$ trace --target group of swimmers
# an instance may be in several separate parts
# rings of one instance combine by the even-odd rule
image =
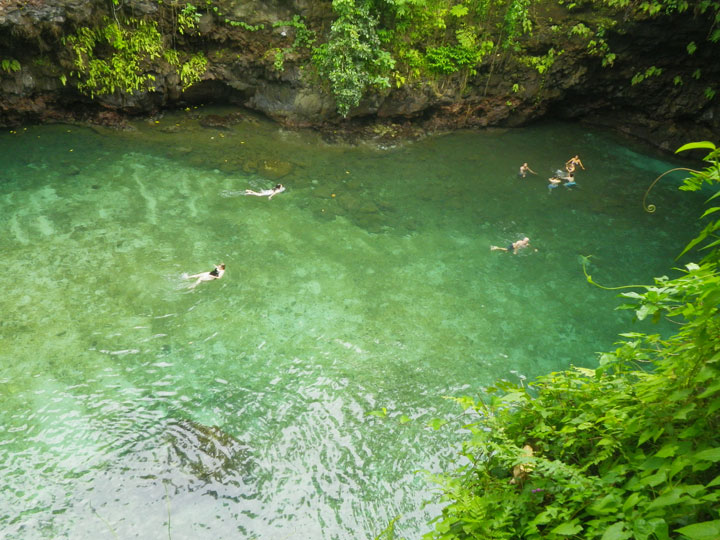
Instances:
[[[224,263],[216,264],[213,270],[190,275],[185,275],[185,279],[195,279],[197,280],[188,288],[193,289],[202,282],[211,281],[221,279],[224,274],[226,267]],[[256,191],[248,189],[244,191],[245,195],[262,197],[267,196],[269,200],[275,195],[282,192],[286,189],[282,184],[277,184],[272,188],[259,191]]]
[[[548,189],[556,188],[564,180],[565,182],[564,187],[572,187],[577,185],[575,181],[575,175],[576,167],[580,166],[584,171],[584,167],[578,155],[576,155],[566,162],[565,167],[565,172],[559,169],[555,171],[555,174],[548,179]],[[518,175],[525,179],[528,172],[537,175],[537,173],[530,168],[527,162],[525,162],[520,167]]]
[[[585,170],[584,166],[580,160],[579,155],[575,155],[565,163],[565,173],[559,170],[557,170],[555,175],[549,178],[549,189],[555,188],[565,179],[565,187],[575,186],[574,174],[577,166]],[[225,271],[225,263],[219,263],[213,270],[196,274],[185,276],[189,279],[197,279],[189,288],[194,288],[202,282],[211,281],[222,278]],[[510,244],[506,247],[491,245],[489,250],[494,251],[498,250],[517,254],[519,250],[526,248],[530,245],[530,241],[528,237],[524,238]],[[285,191],[285,187],[281,184],[277,184],[272,188],[259,191],[255,191],[248,189],[243,194],[253,196],[266,196],[270,199],[277,194]],[[524,162],[519,169],[519,176],[525,178],[527,173],[538,174],[530,168],[527,162]]]
[[[575,177],[575,173],[577,165],[584,170],[584,166],[580,160],[579,155],[575,155],[565,163],[565,171],[557,170],[554,175],[549,178],[548,189],[556,188],[564,179],[565,183],[564,186],[569,187],[576,186]],[[527,237],[512,243],[505,247],[491,245],[489,250],[493,251],[498,250],[517,254],[519,250],[529,246],[530,242],[529,237]],[[537,175],[537,173],[530,168],[527,161],[520,166],[518,175],[524,179],[528,173]]]

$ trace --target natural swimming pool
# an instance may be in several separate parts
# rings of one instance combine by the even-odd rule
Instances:
[[[398,532],[416,539],[439,506],[422,506],[433,486],[418,470],[438,471],[447,465],[452,443],[463,435],[426,426],[432,418],[457,416],[457,407],[443,396],[475,395],[499,377],[516,380],[575,365],[594,366],[597,352],[611,349],[618,333],[637,328],[630,312],[612,311],[619,303],[614,294],[588,285],[580,263],[588,255],[593,278],[606,285],[645,283],[668,272],[681,248],[693,235],[703,198],[677,192],[678,176],[666,178],[649,197],[659,210],[650,215],[640,206],[645,188],[673,163],[609,135],[566,124],[544,124],[521,129],[453,133],[412,143],[347,145],[326,143],[314,133],[286,131],[250,115],[225,129],[199,127],[197,110],[137,123],[135,132],[115,132],[62,125],[20,128],[0,134],[0,212],[3,260],[0,335],[0,485],[0,527],[12,539],[118,537],[367,539],[399,514]],[[547,189],[547,176],[577,153],[587,169],[577,174],[578,188]],[[189,289],[183,274],[210,270],[219,261],[228,265],[224,278]],[[533,246],[515,255],[489,251],[490,244],[504,245],[528,235]],[[244,189],[264,189],[279,182],[288,189],[272,199],[242,196]],[[540,175],[519,179],[516,172],[525,160]],[[366,413],[386,408],[384,419]]]

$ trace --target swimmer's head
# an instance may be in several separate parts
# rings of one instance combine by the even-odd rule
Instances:
[[[274,189],[279,189],[283,188],[283,185],[281,184],[277,184]]]
[[[223,270],[225,269],[225,265],[226,264],[222,263],[218,265],[218,268]]]

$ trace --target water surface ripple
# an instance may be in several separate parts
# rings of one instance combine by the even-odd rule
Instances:
[[[362,540],[373,537],[398,515],[398,533],[417,539],[440,507],[424,504],[434,488],[424,473],[448,468],[453,446],[463,435],[457,428],[434,430],[427,425],[432,418],[456,418],[460,411],[445,396],[476,395],[497,378],[524,378],[573,365],[594,366],[597,352],[610,349],[619,332],[637,328],[612,294],[587,285],[580,265],[586,255],[595,278],[608,286],[647,281],[666,272],[693,230],[701,198],[677,192],[678,178],[668,177],[651,196],[659,211],[645,214],[640,204],[645,187],[672,164],[602,133],[564,124],[478,133],[458,133],[393,146],[328,144],[312,133],[291,133],[251,116],[223,130],[201,128],[196,110],[138,123],[134,132],[115,132],[60,125],[22,128],[0,134],[0,243],[3,259],[0,335],[0,525],[7,539],[171,538],[175,539],[292,538]],[[586,166],[575,189],[546,187],[548,174],[578,152]],[[189,290],[185,275],[210,269],[219,261],[228,265],[224,278]],[[490,244],[505,245],[528,234],[533,247],[515,256],[489,250]],[[279,181],[288,189],[272,199],[244,196],[244,189],[266,189]],[[524,160],[540,175],[521,179],[515,173]],[[385,408],[386,418],[367,414]]]

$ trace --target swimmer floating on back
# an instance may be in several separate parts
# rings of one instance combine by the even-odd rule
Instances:
[[[189,288],[194,288],[200,283],[206,281],[210,281],[222,278],[225,271],[225,264],[221,263],[222,264],[216,265],[214,269],[210,271],[187,276],[185,276],[189,279],[196,279],[195,283],[191,284]]]
[[[503,247],[491,245],[490,248],[491,251],[499,250],[509,252],[507,251],[512,251],[515,255],[521,249],[525,248],[529,246],[530,241],[528,237],[524,237],[524,238],[513,243],[512,243],[507,247]]]
[[[270,189],[266,189],[258,192],[249,189],[245,190],[245,195],[262,196],[268,196],[268,199],[270,199],[276,194],[285,191],[285,187],[281,184],[277,184],[274,188]]]
[[[538,174],[529,167],[527,162],[526,162],[521,165],[521,166],[519,170],[519,176],[523,177],[524,179],[526,176],[527,172],[529,172],[533,174]]]

